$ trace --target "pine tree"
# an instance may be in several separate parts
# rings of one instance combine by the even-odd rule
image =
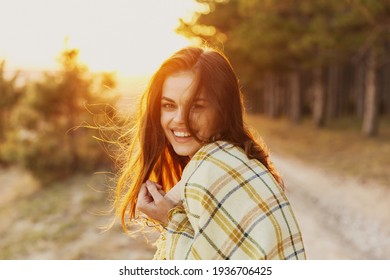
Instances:
[[[8,160],[17,164],[21,164],[29,170],[44,183],[63,178],[79,172],[91,172],[100,165],[112,162],[104,150],[100,147],[100,143],[93,138],[99,138],[100,128],[109,123],[115,114],[115,104],[117,97],[104,86],[115,87],[115,78],[106,72],[100,75],[90,73],[85,65],[78,60],[78,51],[74,49],[65,49],[59,58],[60,70],[45,73],[44,78],[28,87],[27,91],[13,112],[11,117],[13,132],[9,134],[7,141]]]

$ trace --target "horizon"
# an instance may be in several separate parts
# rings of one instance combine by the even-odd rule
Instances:
[[[114,77],[117,84],[117,86],[111,90],[117,92],[125,98],[129,97],[133,97],[141,94],[146,87],[149,80],[152,74],[132,74],[114,73]],[[61,71],[60,69],[19,69],[15,70],[5,69],[4,71],[6,79],[12,78],[15,74],[19,75],[16,82],[17,86],[23,86],[31,82],[39,81],[43,78],[45,73],[53,73]],[[95,71],[89,70],[90,73],[95,74],[104,73],[108,71]]]

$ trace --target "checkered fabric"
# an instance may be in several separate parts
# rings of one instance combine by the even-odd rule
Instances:
[[[162,233],[155,259],[287,259],[306,259],[304,247],[300,230],[290,204],[283,191],[268,170],[257,160],[249,160],[242,149],[226,142],[219,141],[203,147],[197,152],[185,168],[180,182],[182,205],[174,208],[169,214],[169,222],[166,231]]]

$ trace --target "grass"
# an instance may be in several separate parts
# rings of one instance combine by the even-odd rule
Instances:
[[[316,129],[310,120],[303,120],[300,124],[295,125],[285,119],[271,119],[258,115],[252,115],[248,117],[249,124],[255,129],[268,145],[271,151],[277,154],[290,156],[298,158],[313,165],[318,166],[327,170],[331,170],[341,175],[353,176],[363,181],[373,181],[390,187],[390,119],[381,119],[379,136],[372,138],[363,137],[360,132],[360,124],[355,120],[347,119],[343,119],[333,123],[326,128],[322,129]]]
[[[112,220],[112,216],[108,216],[101,213],[108,210],[109,206],[107,199],[107,178],[103,175],[76,175],[71,178],[42,189],[29,196],[19,198],[0,207],[0,255],[0,259],[122,259],[143,258],[150,259],[154,251],[153,245],[147,246],[145,240],[131,238],[123,233],[118,223],[109,232],[103,232],[100,227],[108,225]]]

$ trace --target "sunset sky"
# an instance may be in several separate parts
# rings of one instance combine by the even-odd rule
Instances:
[[[64,47],[64,42],[67,41],[68,46],[80,49],[80,58],[82,62],[88,65],[91,70],[102,71],[116,71],[124,75],[138,75],[151,74],[165,58],[174,51],[189,44],[188,40],[174,32],[180,17],[189,18],[195,10],[199,8],[194,0],[0,0],[0,59],[6,59],[6,68],[11,69],[52,69],[58,67],[56,59]]]

